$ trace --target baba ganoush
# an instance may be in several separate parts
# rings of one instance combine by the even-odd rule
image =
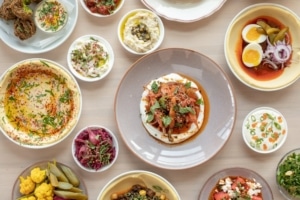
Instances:
[[[66,137],[73,129],[77,123],[81,110],[81,96],[79,87],[75,79],[58,65],[53,62],[47,60],[33,59],[29,59],[16,64],[9,69],[2,77],[0,83],[0,119],[0,127],[7,137],[14,142],[23,146],[40,148],[54,144]]]
[[[124,44],[134,51],[139,53],[143,53],[148,51],[154,48],[158,41],[159,40],[161,31],[159,25],[158,17],[153,14],[153,13],[146,11],[139,11],[134,14],[129,16],[125,22],[121,33]]]
[[[202,95],[196,83],[176,73],[172,73],[153,80],[144,87],[140,104],[140,110],[142,122],[149,134],[160,141],[170,144],[174,144],[182,142],[190,138],[194,135],[199,132],[204,120],[204,113],[205,103]]]
[[[264,152],[270,152],[282,145],[287,135],[287,124],[285,119],[281,113],[272,108],[262,107],[263,108],[258,108],[254,110],[248,114],[244,121],[243,128],[243,135],[245,140],[250,147],[256,150]]]

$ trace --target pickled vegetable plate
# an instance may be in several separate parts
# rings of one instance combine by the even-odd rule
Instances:
[[[84,194],[87,196],[88,196],[88,192],[84,182],[83,180],[73,169],[66,165],[62,163],[53,161],[40,161],[29,166],[23,171],[19,174],[14,183],[12,192],[12,196],[11,200],[15,200],[21,197],[22,196],[20,192],[19,193],[20,187],[20,178],[21,176],[27,178],[25,177],[30,176],[30,174],[31,170],[38,167],[42,170],[46,169],[48,168],[48,164],[51,163],[57,165],[58,167],[61,166],[68,168],[72,171],[79,181],[79,185],[78,188],[82,190],[82,194]]]

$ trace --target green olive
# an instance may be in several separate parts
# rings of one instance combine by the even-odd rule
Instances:
[[[273,44],[274,44],[278,41],[282,41],[285,37],[285,35],[288,31],[289,29],[290,28],[286,27],[282,29],[281,29],[274,39]]]

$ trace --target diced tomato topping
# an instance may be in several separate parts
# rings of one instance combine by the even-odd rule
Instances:
[[[229,194],[224,192],[218,192],[214,194],[214,200],[229,200],[230,198]]]
[[[238,187],[245,184],[245,180],[243,178],[239,177],[237,177],[232,185],[232,189],[235,190],[236,188],[237,187]]]
[[[262,197],[257,196],[253,196],[251,200],[262,200]]]

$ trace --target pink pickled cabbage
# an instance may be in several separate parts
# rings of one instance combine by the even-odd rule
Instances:
[[[75,156],[80,163],[85,167],[91,169],[98,170],[103,167],[111,163],[114,159],[116,155],[116,150],[114,146],[112,136],[108,132],[108,131],[103,128],[87,128],[79,134],[75,140]]]

